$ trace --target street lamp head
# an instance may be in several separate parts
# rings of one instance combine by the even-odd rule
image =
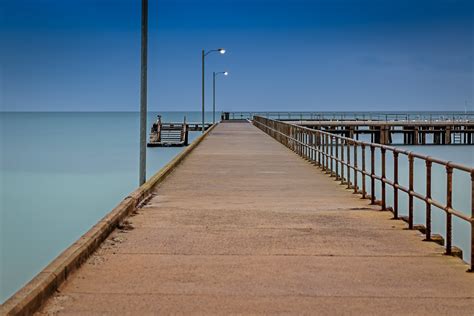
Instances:
[[[226,50],[223,48],[219,48],[218,51],[219,53],[224,54],[225,54]]]
[[[229,74],[226,70],[223,74],[226,76]]]

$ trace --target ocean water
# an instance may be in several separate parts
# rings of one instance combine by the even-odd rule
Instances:
[[[1,303],[29,281],[53,259],[76,240],[131,192],[138,187],[139,118],[138,113],[0,113],[0,299]],[[183,147],[168,148],[147,148],[147,177],[149,178],[181,151]],[[163,122],[181,122],[186,114],[188,122],[200,122],[200,112],[163,112]],[[157,113],[149,113],[148,126],[154,122]],[[190,132],[190,141],[196,138],[201,132]],[[211,113],[206,113],[206,121],[212,121]]]
[[[138,186],[138,113],[0,113],[0,302],[4,301],[27,282]],[[469,165],[474,165],[474,146],[406,146],[412,150]],[[147,148],[147,178],[151,176],[184,148]],[[468,213],[470,200],[470,178],[455,173],[454,183],[455,207]],[[470,231],[467,224],[454,220],[454,244],[466,251]],[[163,112],[163,122],[181,122],[186,114],[188,122],[200,122],[200,112]],[[443,202],[445,180],[442,169],[433,166],[434,189],[433,194]],[[433,230],[443,234],[443,219],[441,211],[433,210]],[[423,222],[424,205],[415,201],[415,222]],[[416,178],[415,189],[423,190],[423,168],[417,165],[420,176]],[[407,179],[406,165],[401,158],[400,167],[401,183]],[[157,113],[149,113],[148,126],[154,122]],[[404,214],[406,201],[400,200],[400,214]],[[190,134],[190,142],[198,136],[199,131]],[[206,113],[206,121],[212,121],[211,113]],[[387,198],[390,205],[391,193],[388,188]],[[380,189],[378,184],[375,191],[379,197]]]

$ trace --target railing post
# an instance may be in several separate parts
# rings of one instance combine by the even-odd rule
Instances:
[[[381,150],[381,169],[382,176],[381,174],[382,179],[381,182],[382,206],[382,210],[386,210],[386,182],[385,184],[386,176],[386,148],[382,147]]]
[[[303,130],[302,134],[303,142],[303,150],[304,158],[307,159],[308,157],[308,150],[307,143],[308,145],[307,135],[308,135],[306,130]]]
[[[304,144],[303,146],[304,140],[304,132],[300,127],[299,130],[299,137],[300,151],[300,155],[303,159],[304,157]]]
[[[304,144],[303,146],[304,140],[304,132],[300,127],[299,130],[299,137],[300,151],[300,155],[303,159],[304,157]]]
[[[320,166],[323,171],[324,169],[324,158],[325,140],[325,135],[320,133],[319,140],[320,138],[320,149],[319,153],[320,157]]]
[[[409,200],[408,219],[408,221],[409,229],[413,229],[413,199],[414,179],[414,158],[411,153],[408,155],[409,163],[409,197],[408,195]]]
[[[358,158],[357,149],[358,147],[356,142],[354,142],[354,193],[358,193],[358,165],[357,156]]]
[[[311,146],[310,137],[310,132],[307,130],[305,130],[306,138],[305,136],[306,153],[306,158],[311,161],[311,157],[310,144]]]
[[[291,149],[296,153],[297,150],[296,145],[297,147],[296,138],[296,130],[294,126],[292,126],[291,129],[291,137],[290,142],[291,140],[292,145]]]
[[[288,125],[288,133],[287,140],[288,144],[287,146],[291,151],[292,149],[292,139],[291,141],[292,133],[292,126]]]
[[[350,173],[351,168],[350,164],[351,162],[350,155],[350,141],[348,141],[347,146],[347,188],[350,189],[351,187],[351,183],[350,178],[351,180]]]
[[[375,204],[375,148],[372,144],[370,147],[371,151],[371,203],[372,205]]]
[[[289,135],[290,133],[290,127],[288,126],[286,126],[287,134],[286,132],[287,137],[285,138],[286,140],[286,145],[289,149],[290,145]]]
[[[306,146],[306,157],[310,162],[311,160],[311,145],[310,132],[306,130],[306,138],[305,142]]]
[[[324,158],[325,156],[324,165],[324,171],[325,169],[327,173],[329,169],[329,146],[329,138],[328,134],[324,134],[325,142],[326,146],[324,146]]]
[[[326,166],[325,159],[326,159],[324,155],[326,148],[326,135],[322,134],[321,135],[321,167],[324,171]]]
[[[290,136],[291,132],[290,127],[291,126],[287,125],[284,127],[285,133],[285,142],[286,148],[287,146],[290,150],[291,148]]]
[[[426,236],[426,240],[431,240],[431,205],[429,201],[427,200],[431,199],[431,179],[432,163],[430,160],[426,160],[426,230],[425,234]]]
[[[299,131],[298,127],[295,127],[295,136],[296,134],[295,140],[296,148],[296,152],[299,156],[300,152],[300,147],[299,138],[300,134],[299,136]]]
[[[341,138],[341,179],[341,184],[344,184],[344,167],[345,159],[344,155],[345,139]]]
[[[339,180],[339,160],[338,162],[339,156],[339,137],[336,136],[335,139],[335,151],[336,159],[335,168],[336,180]]]
[[[295,134],[295,128],[293,126],[289,126],[290,136],[288,140],[290,144],[290,147],[289,147],[292,151],[296,152]]]
[[[365,199],[366,197],[366,174],[365,176],[366,171],[366,167],[365,156],[366,156],[365,151],[365,144],[363,144],[361,145],[362,157],[362,198]]]
[[[331,138],[330,145],[330,172],[331,178],[334,174],[334,166],[333,161],[334,163],[333,148],[333,135],[330,135],[330,140]]]
[[[474,272],[474,171],[471,171],[471,253],[470,268],[469,272]]]
[[[301,128],[301,156],[304,158],[306,158],[306,145],[305,147],[306,141],[306,134],[305,130]]]
[[[322,136],[321,134],[318,130],[318,166],[320,167],[323,165],[321,164],[322,158],[322,154],[321,150],[322,146],[321,148]]]
[[[300,156],[304,158],[304,144],[303,146],[304,140],[304,132],[300,127],[299,129],[299,136],[300,152]]]
[[[446,206],[447,210],[446,211],[446,255],[451,255],[452,251],[452,214],[449,212],[452,207],[452,179],[453,169],[449,165],[447,166],[446,167],[447,183],[446,192],[447,196],[446,197]]]
[[[330,135],[328,134],[326,134],[326,172],[328,172],[328,170],[330,174],[330,142]]]
[[[300,147],[301,145],[300,152],[300,156],[304,158],[305,158],[305,154],[304,137],[304,130],[300,128]]]
[[[317,150],[316,152],[317,146],[317,134],[313,129],[312,134],[312,140],[313,148],[312,146],[313,156],[313,163],[316,164],[317,158]]]
[[[287,139],[289,146],[288,146],[290,149],[291,151],[293,144],[293,142],[291,136],[292,138],[292,129],[293,127],[289,125],[288,125],[289,137]]]
[[[398,190],[397,185],[399,184],[398,181],[398,156],[399,156],[398,152],[394,151],[393,153],[394,167],[394,186],[393,190],[394,203],[394,207],[393,211],[394,215],[394,219],[398,219]]]
[[[287,147],[289,147],[288,140],[288,135],[289,137],[288,130],[289,132],[288,126],[284,125],[282,128],[284,133],[282,136],[282,143]]]
[[[291,127],[292,131],[292,149],[296,154],[297,150],[297,146],[296,137],[297,137],[296,128],[293,126]]]

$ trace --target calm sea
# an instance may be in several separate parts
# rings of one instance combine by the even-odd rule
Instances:
[[[61,252],[70,245],[138,186],[139,118],[137,113],[0,113],[0,259],[0,302],[4,301],[33,277]],[[150,177],[180,152],[183,148],[147,148],[147,176]],[[164,122],[181,122],[186,114],[188,122],[198,122],[201,118],[199,112],[168,112],[162,113]],[[156,119],[156,113],[150,113],[148,117],[149,125]],[[191,142],[200,132],[194,132],[189,135]],[[212,121],[211,115],[207,114],[207,120]]]
[[[138,113],[0,113],[0,302],[4,301],[33,277],[53,259],[113,208],[122,199],[138,186]],[[474,146],[412,146],[411,149],[447,160],[451,160],[468,165],[474,165]],[[181,148],[147,148],[148,161],[147,176],[150,177],[183,149]],[[465,211],[469,210],[470,178],[455,174],[455,207]],[[455,220],[455,244],[464,248],[467,259],[469,233],[468,226]],[[163,112],[163,121],[181,122],[186,114],[188,122],[200,122],[200,112]],[[437,178],[434,190],[440,201],[444,201],[443,183],[444,179],[443,170],[434,169],[432,175]],[[444,233],[442,213],[434,211],[434,227],[436,232]],[[416,220],[423,223],[424,206],[416,201]],[[150,113],[148,119],[149,126],[155,119],[157,113]],[[207,122],[212,120],[211,113],[206,113]],[[200,132],[190,134],[190,140],[194,139]],[[421,189],[423,185],[422,181],[414,184]]]

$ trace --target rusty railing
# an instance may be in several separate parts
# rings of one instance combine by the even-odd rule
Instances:
[[[461,219],[470,224],[471,231],[470,258],[470,271],[474,272],[474,168],[450,162],[389,146],[379,144],[360,141],[326,132],[254,115],[253,124],[272,137],[304,158],[314,163],[349,188],[362,195],[362,198],[369,198],[372,204],[379,204],[383,210],[392,210],[395,219],[399,219],[399,191],[405,192],[408,196],[408,229],[414,229],[414,198],[419,199],[425,203],[425,226],[423,230],[426,240],[432,240],[432,206],[444,210],[446,222],[445,253],[450,256],[453,252],[452,235],[452,228],[453,216]],[[458,170],[470,174],[471,182],[471,217],[453,208],[453,170]],[[432,164],[444,165],[446,178],[446,201],[444,205],[432,197]],[[414,188],[414,180],[415,158],[425,161],[426,188],[424,193],[416,192]],[[408,187],[399,184],[399,161],[402,155],[408,159]],[[386,174],[386,156],[389,151],[393,156],[393,178],[389,179]],[[387,206],[387,184],[393,188],[393,206]],[[376,174],[376,151],[380,151],[380,173]],[[376,184],[380,184],[381,200],[376,200]],[[366,165],[366,154],[370,155],[370,169]],[[358,163],[358,148],[360,148],[361,160],[361,167]],[[369,178],[370,196],[367,191],[366,183]],[[359,177],[361,177],[361,187],[359,183]],[[351,173],[355,178],[351,180]]]

